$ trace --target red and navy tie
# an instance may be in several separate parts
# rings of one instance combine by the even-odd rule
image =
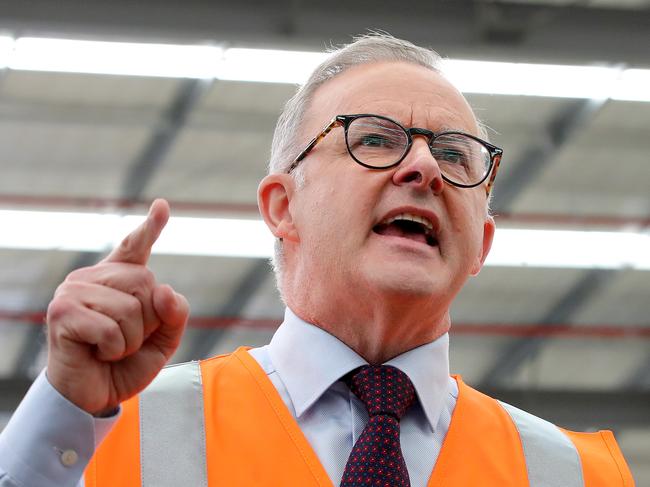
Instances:
[[[351,390],[366,406],[369,416],[369,421],[354,445],[345,467],[340,487],[365,487],[369,486],[394,487],[410,487],[409,476],[400,445],[400,419],[415,400],[415,391],[412,383],[405,373],[394,367],[386,365],[379,366],[364,366],[346,379]]]

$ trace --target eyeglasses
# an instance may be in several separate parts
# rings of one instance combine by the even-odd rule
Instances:
[[[414,135],[426,137],[431,153],[438,163],[443,179],[450,184],[463,188],[473,188],[483,183],[491,173],[490,179],[486,187],[486,192],[488,196],[494,183],[503,150],[475,136],[457,131],[444,131],[436,133],[426,129],[414,127],[406,128],[397,122],[384,116],[369,114],[357,114],[353,115],[338,115],[316,136],[296,158],[287,172],[291,173],[318,143],[334,128],[340,126],[344,128],[347,150],[354,161],[363,166],[372,169],[386,169],[394,167],[402,162],[412,147]]]

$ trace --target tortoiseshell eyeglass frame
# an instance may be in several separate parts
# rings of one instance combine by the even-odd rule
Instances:
[[[291,173],[318,143],[324,139],[331,130],[337,127],[343,127],[345,132],[346,147],[350,156],[357,163],[367,168],[377,170],[389,169],[399,165],[409,152],[413,142],[413,136],[420,135],[428,138],[429,146],[438,136],[449,134],[458,134],[469,137],[483,145],[488,151],[490,155],[490,165],[484,176],[479,182],[469,185],[454,182],[442,174],[443,179],[448,183],[454,186],[464,188],[473,188],[482,184],[489,176],[489,180],[486,186],[486,195],[489,196],[495,180],[503,153],[502,149],[487,142],[473,135],[458,131],[444,131],[436,133],[429,130],[415,127],[406,128],[396,121],[384,116],[372,114],[355,114],[351,115],[337,115],[330,122],[318,135],[311,140],[305,148],[296,158],[286,172]],[[355,120],[362,117],[373,117],[386,120],[395,124],[401,128],[407,136],[407,147],[399,160],[388,166],[380,167],[372,166],[360,161],[351,153],[347,140],[349,125]]]

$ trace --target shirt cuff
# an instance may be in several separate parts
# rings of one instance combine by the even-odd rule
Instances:
[[[19,485],[50,487],[75,486],[79,481],[96,448],[112,428],[119,417],[120,412],[108,418],[95,418],[69,401],[52,386],[43,370],[36,379],[0,436],[0,471],[4,471],[17,481]]]

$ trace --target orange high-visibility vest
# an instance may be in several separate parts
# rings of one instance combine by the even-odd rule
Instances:
[[[233,353],[194,363],[195,377],[180,378],[192,368],[180,365],[164,369],[159,376],[166,374],[173,384],[186,383],[170,394],[168,384],[161,388],[154,383],[140,395],[125,402],[121,418],[95,454],[85,473],[85,487],[158,487],[162,485],[194,486],[259,487],[267,486],[288,487],[334,487],[325,470],[277,391],[257,362],[243,347]],[[457,376],[459,394],[449,429],[428,485],[452,487],[494,486],[505,487],[583,485],[587,487],[634,486],[632,476],[611,432],[578,433],[561,430],[540,419],[497,401],[469,387]],[[198,404],[192,405],[192,388],[203,394]],[[185,443],[199,445],[184,455]],[[563,456],[576,457],[565,461]]]

